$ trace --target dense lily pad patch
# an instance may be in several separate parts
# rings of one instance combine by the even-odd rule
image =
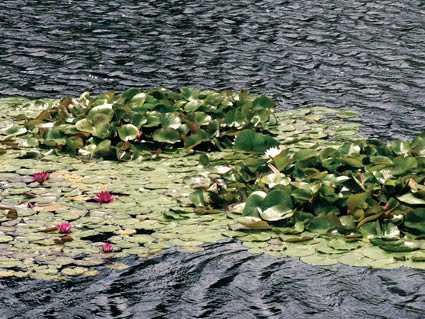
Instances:
[[[423,228],[423,135],[410,142],[395,142],[387,143],[364,141],[357,131],[358,123],[340,120],[353,115],[325,108],[317,108],[289,111],[272,115],[273,105],[268,98],[228,93],[210,94],[228,98],[233,103],[245,98],[242,108],[258,103],[268,111],[241,121],[239,114],[223,115],[227,122],[223,127],[226,133],[193,148],[186,146],[183,140],[170,143],[153,136],[162,126],[144,129],[143,124],[135,135],[125,121],[114,132],[109,147],[116,152],[118,143],[145,144],[147,148],[122,157],[133,161],[120,162],[92,157],[106,154],[92,153],[93,143],[105,142],[84,134],[84,145],[74,150],[77,157],[66,156],[66,152],[73,149],[60,139],[69,139],[64,130],[55,144],[47,141],[41,130],[64,126],[60,121],[60,108],[91,99],[91,106],[104,98],[90,98],[85,93],[76,102],[72,99],[31,101],[22,99],[0,99],[0,143],[0,168],[0,276],[19,276],[50,279],[61,279],[78,275],[94,276],[103,268],[124,269],[120,259],[131,255],[145,258],[175,245],[183,252],[202,250],[202,244],[228,238],[240,240],[253,253],[264,253],[281,256],[297,256],[304,262],[322,265],[337,263],[384,268],[393,268],[403,266],[425,268],[425,247],[421,239]],[[182,97],[183,112],[201,112],[201,106]],[[56,227],[61,223],[72,223],[72,232],[62,234]],[[36,172],[50,172],[49,177],[41,183],[33,179]],[[84,118],[74,115],[69,118],[71,127]],[[108,193],[114,200],[96,200],[102,192]],[[147,135],[145,142],[137,141],[140,129]],[[190,91],[199,101],[208,98],[198,92]],[[110,103],[117,97],[108,93],[106,97]],[[151,90],[154,97],[157,91],[176,96],[167,91]],[[117,105],[132,104],[118,99]],[[222,152],[206,152],[217,147]],[[190,125],[179,117],[181,125]],[[110,244],[113,250],[105,249],[105,244]],[[96,115],[99,119],[103,121],[105,115]]]
[[[9,136],[30,133],[31,137],[26,143],[55,149],[75,155],[77,154],[122,160],[128,160],[147,155],[152,151],[183,148],[187,151],[195,148],[209,150],[228,148],[232,144],[234,137],[242,130],[267,131],[275,106],[274,101],[265,96],[254,96],[242,91],[238,93],[229,90],[219,93],[211,91],[199,91],[184,87],[178,93],[163,89],[153,89],[147,92],[142,92],[137,89],[130,89],[119,95],[112,91],[93,98],[86,92],[76,99],[64,98],[51,107],[43,109],[40,113],[32,117],[25,117],[25,127],[14,124],[2,131]],[[265,136],[269,140],[273,138]]]
[[[311,148],[296,148],[284,147],[269,150],[263,158],[253,155],[230,165],[219,174],[215,174],[210,183],[199,189],[192,196],[194,204],[205,209],[226,209],[229,216],[235,220],[233,228],[257,230],[261,234],[257,241],[267,240],[271,234],[277,235],[284,242],[288,241],[287,235],[299,234],[298,237],[290,237],[290,242],[307,242],[310,249],[317,243],[321,243],[312,253],[335,255],[345,252],[354,251],[343,258],[343,264],[360,257],[363,261],[364,256],[358,255],[365,242],[378,247],[388,253],[397,253],[392,257],[414,261],[422,260],[424,244],[419,240],[425,238],[425,132],[410,141],[392,141],[386,143],[374,140],[365,140],[346,142],[336,146],[322,146]],[[261,251],[269,249],[269,245],[257,245],[254,249]],[[324,238],[331,239],[331,242],[317,241]],[[317,258],[304,258],[313,262]],[[338,245],[329,245],[336,240]],[[242,239],[246,235],[241,233]],[[358,261],[353,264],[362,264]]]

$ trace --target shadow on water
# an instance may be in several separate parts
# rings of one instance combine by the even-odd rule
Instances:
[[[1,0],[0,5],[0,96],[52,97],[77,96],[86,90],[96,94],[111,89],[121,91],[130,87],[150,88],[156,86],[174,89],[185,85],[211,89],[240,88],[272,95],[283,109],[317,105],[349,109],[361,113],[367,135],[387,138],[409,137],[424,129],[425,111],[423,104],[425,97],[425,30],[423,26],[425,9],[423,1],[370,1],[364,0],[342,1],[292,1],[288,0],[194,1],[169,0],[165,1],[19,0]],[[105,272],[95,278],[76,278],[68,282],[45,282],[15,279],[0,279],[0,318],[333,318],[425,318],[425,272],[410,269],[376,270],[339,265],[323,267],[305,265],[297,259],[250,255],[239,243],[207,245],[205,252],[186,254],[171,250],[147,260],[131,260],[129,270]]]
[[[294,258],[251,255],[240,243],[230,242],[209,244],[204,252],[185,254],[172,249],[150,259],[129,260],[130,268],[121,271],[105,272],[94,278],[77,278],[67,282],[48,282],[0,279],[1,318],[241,318],[423,318],[425,314],[425,272],[406,268],[391,270],[378,270],[340,265],[326,266],[309,266]]]

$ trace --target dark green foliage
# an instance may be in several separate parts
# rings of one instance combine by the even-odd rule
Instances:
[[[86,92],[77,99],[65,98],[49,109],[45,109],[35,117],[26,119],[26,127],[42,145],[70,153],[94,156],[115,158],[119,160],[130,160],[153,150],[184,147],[187,151],[196,148],[209,151],[226,148],[232,145],[236,135],[243,131],[243,136],[237,140],[243,151],[243,137],[250,134],[252,148],[245,151],[262,151],[266,148],[277,143],[272,137],[255,133],[254,131],[268,131],[270,117],[275,107],[274,101],[265,96],[252,96],[243,91],[236,93],[228,90],[221,93],[210,91],[199,91],[183,87],[178,94],[164,89],[153,89],[147,92],[142,92],[137,89],[130,89],[120,94],[111,91],[94,98]]]
[[[388,242],[375,242],[386,251],[411,251],[412,247],[405,247],[401,238],[403,234],[411,238],[425,238],[425,171],[424,166],[425,134],[420,134],[411,141],[394,141],[387,143],[376,141],[362,141],[348,142],[333,148],[320,147],[290,151],[288,149],[278,150],[269,159],[249,158],[235,163],[228,172],[222,174],[225,186],[220,188],[220,192],[209,195],[209,205],[216,208],[246,202],[241,216],[260,218],[264,221],[280,227],[293,228],[300,227],[300,221],[307,230],[315,233],[326,234],[334,233],[351,237],[360,235],[366,238],[379,238]],[[311,217],[300,220],[297,216],[301,213]],[[400,239],[402,243],[390,242],[396,239]]]

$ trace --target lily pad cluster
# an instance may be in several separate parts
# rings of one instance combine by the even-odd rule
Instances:
[[[267,151],[268,158],[253,156],[238,162],[223,173],[213,177],[212,182],[197,190],[192,196],[194,204],[200,207],[208,207],[226,209],[232,214],[241,214],[237,221],[248,228],[265,230],[274,229],[279,232],[292,234],[307,231],[318,234],[331,234],[341,236],[348,239],[363,238],[387,251],[402,252],[417,250],[420,246],[411,244],[410,239],[425,239],[425,131],[410,141],[394,141],[386,143],[376,140],[366,140],[347,142],[337,147],[308,148],[296,150],[285,148]],[[253,151],[250,149],[241,149],[245,151]]]
[[[44,110],[35,117],[26,119],[26,125],[19,130],[28,130],[40,145],[61,150],[74,155],[78,154],[122,160],[130,160],[144,155],[153,150],[168,150],[182,147],[187,151],[196,147],[207,150],[225,149],[231,146],[235,136],[242,130],[250,130],[267,131],[275,105],[273,100],[265,96],[255,96],[242,91],[238,93],[231,91],[225,91],[221,93],[210,91],[199,91],[188,88],[183,88],[177,93],[164,89],[153,89],[147,92],[142,92],[138,89],[130,89],[120,94],[111,91],[93,98],[86,92],[76,99],[64,98],[53,107]],[[9,131],[18,126],[14,125]]]
[[[88,276],[97,275],[102,268],[122,269],[128,267],[121,262],[122,258],[130,256],[145,258],[177,245],[181,251],[202,251],[201,244],[227,238],[221,233],[228,229],[228,220],[224,213],[213,216],[205,216],[194,213],[188,198],[191,189],[184,178],[189,174],[200,174],[200,167],[196,167],[199,156],[173,153],[173,157],[160,156],[153,161],[134,161],[123,163],[100,160],[82,161],[78,158],[53,155],[44,156],[42,160],[17,158],[19,152],[11,150],[0,157],[1,172],[0,177],[2,192],[0,196],[0,276],[28,277],[42,279],[63,279],[70,276],[81,275]],[[34,168],[51,171],[49,178],[41,184],[33,178]],[[106,190],[110,191],[115,200],[111,200]],[[112,244],[113,250],[106,246],[106,242]]]
[[[106,93],[102,99],[113,105],[114,113],[110,122],[111,136],[102,140],[91,132],[76,131],[76,123],[88,118],[89,111],[103,103],[85,93],[78,99],[51,100],[47,99],[32,101],[20,98],[0,99],[0,276],[26,277],[58,280],[78,275],[93,276],[104,268],[125,269],[122,257],[145,258],[173,246],[184,252],[195,252],[203,249],[202,244],[231,238],[241,241],[250,252],[282,256],[297,256],[304,262],[323,265],[337,263],[350,265],[393,268],[403,266],[425,268],[425,245],[422,240],[423,160],[423,134],[409,142],[383,142],[361,140],[358,129],[360,125],[350,112],[317,107],[273,113],[271,99],[227,92],[206,94],[192,90],[192,99],[205,101],[199,105],[185,97],[186,88],[177,94],[155,88],[147,93],[129,90],[120,95]],[[173,143],[155,140],[153,134],[164,127],[162,123],[156,127],[139,127],[136,138],[126,140],[120,126],[134,123],[133,111],[115,111],[115,106],[136,105],[137,94],[146,95],[142,107],[151,107],[147,101],[154,98],[159,101],[160,93],[170,98],[177,95],[182,104],[178,113],[182,127],[189,127],[187,138],[195,134],[190,125],[201,124],[200,118],[189,116],[199,112],[207,113],[204,108],[209,95],[232,102],[233,106],[222,101],[214,112],[208,113],[212,121],[220,122],[220,134],[191,148],[183,140]],[[163,101],[145,112],[162,117],[176,112],[167,112]],[[72,224],[72,233],[60,233],[57,227],[59,223]],[[105,140],[111,140],[110,151],[93,152]],[[113,159],[123,154],[122,160],[135,159],[124,163],[94,157],[107,154]],[[124,153],[117,153],[119,142],[132,144]],[[85,145],[72,149],[70,142],[80,137]],[[119,125],[114,125],[117,114],[124,114]],[[65,152],[90,156],[67,156]],[[136,94],[126,102],[121,97]],[[209,133],[210,125],[199,128]],[[234,115],[221,114],[219,108]],[[270,112],[267,122],[264,110]],[[221,148],[220,152],[206,152]],[[99,115],[100,123],[105,115]]]

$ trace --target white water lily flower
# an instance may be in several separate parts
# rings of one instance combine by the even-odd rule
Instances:
[[[280,148],[276,147],[272,147],[266,150],[265,155],[271,159],[272,159],[281,153],[282,150]]]

